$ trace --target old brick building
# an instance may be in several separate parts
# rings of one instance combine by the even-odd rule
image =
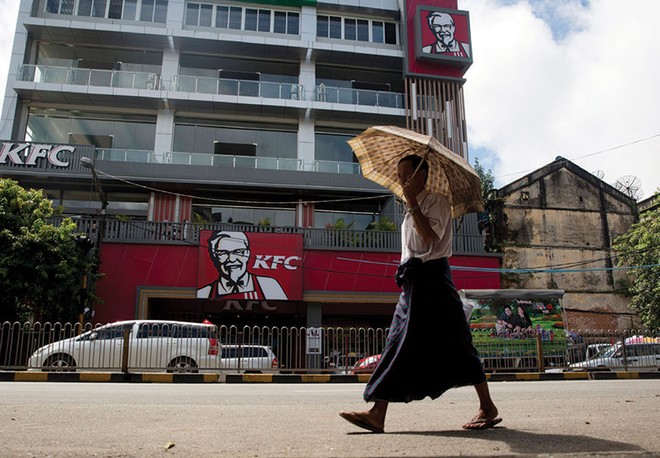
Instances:
[[[530,269],[530,272],[505,272],[502,276],[502,288],[561,289],[566,291],[563,302],[569,327],[591,329],[622,329],[637,325],[639,318],[628,308],[629,300],[621,293],[626,277],[624,271],[614,269],[612,246],[616,237],[626,232],[637,219],[637,208],[634,200],[567,159],[558,157],[555,161],[503,187],[496,192],[494,239],[503,252],[502,269]]]

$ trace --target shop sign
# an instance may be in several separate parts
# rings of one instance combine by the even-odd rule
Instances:
[[[263,310],[270,310],[269,301],[302,300],[302,234],[284,234],[253,232],[225,231],[200,231],[199,262],[197,289],[197,299],[224,299],[230,307],[242,307],[237,300],[248,301],[252,308],[257,303]]]
[[[68,167],[70,162],[66,158],[64,153],[75,153],[76,146],[28,143],[1,142],[2,146],[0,150],[0,164],[10,164],[28,166],[37,166],[44,159],[53,166],[58,167]]]
[[[307,354],[322,354],[322,328],[316,328],[312,327],[307,329]]]

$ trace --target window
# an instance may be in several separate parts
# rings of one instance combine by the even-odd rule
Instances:
[[[258,31],[265,32],[270,32],[271,22],[271,11],[261,9],[258,13]]]
[[[372,41],[378,43],[383,43],[384,41],[384,27],[383,22],[377,21],[373,21],[372,26]]]
[[[385,26],[385,43],[390,44],[397,44],[397,40],[396,25],[393,23],[387,23],[386,21]]]
[[[344,38],[347,40],[356,40],[357,34],[356,27],[356,20],[354,19],[345,19],[344,22]]]
[[[207,4],[189,3],[187,4],[186,13],[185,24],[195,26],[205,26],[210,27],[212,23],[213,5]]]
[[[357,23],[357,37],[358,41],[364,41],[368,42],[369,40],[369,21],[365,20],[358,20]]]
[[[256,9],[252,9],[246,8],[245,11],[245,30],[249,30],[256,31],[257,29],[257,11]]]
[[[225,29],[280,33],[281,34],[299,34],[299,13],[295,12],[275,11],[264,9],[235,7],[218,5],[215,10],[215,27]],[[212,17],[213,11],[208,11],[209,18],[212,22]],[[188,7],[195,4],[196,3],[188,3]]]
[[[317,36],[320,37],[357,41],[392,44],[397,44],[396,23],[365,19],[345,18],[334,16],[317,15]]]

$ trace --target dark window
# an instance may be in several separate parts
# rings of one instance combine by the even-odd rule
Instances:
[[[258,17],[258,31],[265,32],[270,32],[270,28],[271,10],[259,10]]]
[[[245,30],[256,31],[257,29],[257,15],[258,13],[256,9],[252,9],[246,8],[245,11]]]
[[[274,15],[274,30],[273,28],[274,33],[278,33],[285,34],[286,30],[287,22],[286,13],[282,12],[275,12]]]
[[[216,28],[228,28],[229,9],[227,6],[216,6]]]
[[[59,12],[59,7],[60,3],[59,0],[47,0],[46,5],[46,12],[49,13],[58,14]]]
[[[195,26],[198,24],[199,18],[199,13],[200,5],[193,3],[187,3],[185,24]]]
[[[151,22],[153,18],[154,4],[154,0],[143,0],[142,3],[140,15],[140,21]]]
[[[385,26],[385,43],[390,44],[397,44],[396,33],[396,24],[392,23],[387,23],[386,21]]]
[[[241,25],[242,7],[230,7],[229,14],[229,29],[239,30],[241,29]]]
[[[74,0],[62,0],[62,2],[60,8],[60,14],[67,15],[73,15]]]
[[[299,13],[288,13],[288,17],[287,34],[298,35],[299,33]]]
[[[165,23],[166,21],[168,4],[167,0],[156,0],[155,8],[155,12],[153,22],[160,23]]]
[[[213,6],[209,4],[201,4],[199,23],[200,26],[210,27],[212,24],[212,18]]]
[[[108,14],[108,18],[113,19],[120,19],[122,18],[122,14],[123,0],[110,0],[110,4]]]
[[[383,22],[378,21],[374,21],[372,24],[372,41],[378,43],[383,43],[384,41],[384,33]]]
[[[344,39],[349,40],[356,40],[356,20],[354,19],[345,19],[344,24],[345,29],[344,32]]]
[[[330,17],[330,21],[329,36],[331,38],[336,38],[340,39],[342,38],[341,33],[342,25],[342,21],[341,17]]]
[[[81,16],[85,16],[87,17],[91,16],[92,2],[92,0],[81,0],[79,3],[77,15]]]
[[[326,16],[318,16],[317,19],[317,36],[320,37],[328,37],[329,27],[329,18]]]
[[[369,22],[366,20],[358,20],[357,23],[357,37],[358,41],[369,41]]]

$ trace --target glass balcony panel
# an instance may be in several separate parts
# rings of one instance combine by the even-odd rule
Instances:
[[[69,69],[61,67],[41,67],[42,71],[42,76],[43,80],[40,82],[63,84],[68,82]]]
[[[90,70],[89,84],[94,86],[98,86],[109,87],[112,85],[112,76],[113,72],[105,70]]]
[[[259,97],[259,87],[260,83],[257,81],[239,80],[239,95],[242,96]]]
[[[135,88],[135,73],[131,72],[126,72],[114,71],[112,77],[112,86],[120,88]]]
[[[220,155],[214,155],[213,158],[213,165],[222,167],[233,168],[234,166],[234,156]]]
[[[261,97],[268,98],[273,98],[278,99],[283,98],[282,95],[283,94],[282,89],[286,86],[276,82],[261,82]]]
[[[255,167],[259,169],[263,169],[276,170],[278,169],[278,159],[269,157],[256,157],[255,160]]]
[[[234,162],[236,168],[256,168],[257,159],[256,157],[242,156],[234,156],[235,161]]]
[[[69,79],[68,83],[78,85],[89,85],[91,70],[89,69],[85,69],[71,68],[69,72]]]
[[[174,91],[191,92],[196,92],[196,77],[190,76],[184,76],[178,75],[175,80],[174,87]]]
[[[336,103],[349,104],[356,104],[356,97],[355,90],[348,88],[337,88],[337,98]]]
[[[239,82],[238,80],[220,79],[218,82],[218,94],[227,95],[238,95]]]
[[[286,158],[282,158],[278,159],[278,170],[300,170],[299,165],[300,161],[298,159]]]
[[[377,106],[377,92],[368,90],[356,90],[356,103],[359,105],[373,106]]]
[[[215,78],[197,78],[196,90],[192,92],[208,94],[214,94],[218,93],[218,80]]]

